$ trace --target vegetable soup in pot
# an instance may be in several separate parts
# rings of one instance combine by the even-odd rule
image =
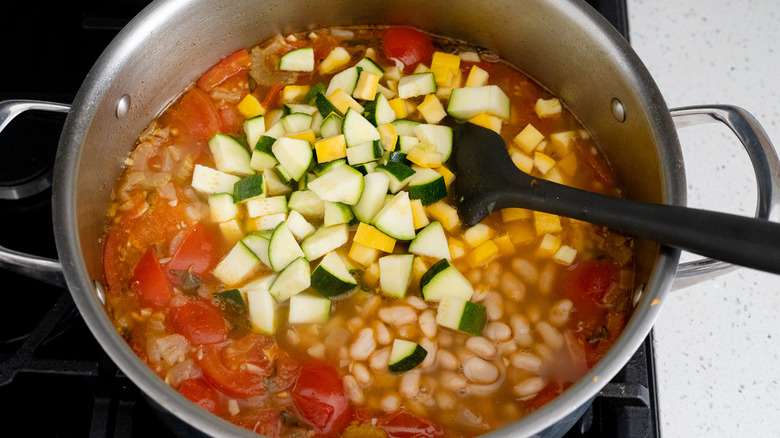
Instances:
[[[505,209],[468,228],[459,221],[451,182],[459,176],[449,168],[455,124],[473,122],[502,134],[515,165],[534,176],[614,196],[622,195],[612,171],[588,133],[558,100],[531,79],[484,49],[402,27],[352,27],[325,29],[283,36],[229,55],[205,73],[141,133],[115,189],[103,245],[108,311],[118,331],[143,361],[172,387],[201,407],[240,426],[271,437],[326,436],[473,436],[508,425],[542,406],[579,379],[607,352],[627,322],[634,285],[634,247],[632,237],[592,224],[524,209]]]

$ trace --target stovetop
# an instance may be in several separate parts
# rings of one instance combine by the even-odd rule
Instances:
[[[121,373],[95,341],[75,307],[68,291],[0,269],[0,281],[5,301],[0,308],[0,396],[5,428],[24,431],[29,436],[85,437],[156,437],[175,436],[130,380]],[[3,2],[0,11],[0,100],[20,98],[70,103],[91,66],[105,47],[122,27],[147,4],[147,0],[83,0],[43,6],[35,2]],[[652,333],[625,367],[599,394],[579,422],[567,433],[565,437],[657,437],[659,433],[656,404],[652,342]],[[0,135],[0,189],[19,186],[34,180],[50,180],[57,142],[64,119],[63,115],[28,112],[16,119]],[[0,232],[0,246],[56,259],[51,217],[51,189],[32,196],[19,200],[0,199],[0,215],[5,225]],[[588,0],[625,36],[629,35],[625,0]]]

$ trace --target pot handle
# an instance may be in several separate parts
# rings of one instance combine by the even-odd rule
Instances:
[[[757,187],[757,204],[755,217],[778,222],[780,218],[780,161],[772,144],[766,133],[757,120],[747,111],[739,107],[728,105],[711,105],[683,107],[670,110],[676,129],[702,124],[720,122],[724,124],[736,135],[748,154],[756,177]],[[678,268],[672,287],[673,290],[684,288],[713,278],[735,270],[738,266],[708,258],[681,264]]]
[[[0,246],[0,268],[4,269],[60,287],[67,287],[60,261],[19,252]],[[0,102],[0,133],[17,115],[30,110],[36,110],[66,113],[70,110],[70,105],[50,102],[29,100],[9,100]]]

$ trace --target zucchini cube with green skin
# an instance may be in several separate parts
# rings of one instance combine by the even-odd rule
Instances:
[[[427,301],[440,301],[446,296],[453,296],[465,300],[471,299],[474,291],[472,286],[466,278],[446,259],[441,259],[436,263],[421,277],[420,286],[422,298]]]
[[[371,58],[365,57],[354,66],[363,70],[381,77],[383,76],[385,72],[383,68],[382,68],[374,61]]]
[[[436,93],[437,87],[434,74],[431,72],[425,72],[423,73],[418,73],[405,76],[400,79],[398,85],[398,94],[400,98],[405,99],[428,94]]]
[[[325,205],[324,223],[326,227],[334,225],[349,223],[354,217],[352,210],[345,204],[336,202],[324,201]]]
[[[216,193],[209,195],[208,200],[211,220],[217,223],[228,221],[234,219],[238,216],[238,208],[234,202],[233,196],[229,193]]]
[[[313,323],[324,323],[329,320],[332,304],[329,299],[312,293],[302,293],[292,296],[290,299],[289,314],[288,321],[290,324]]]
[[[274,271],[279,272],[286,268],[290,263],[296,259],[304,256],[303,252],[298,244],[296,239],[287,226],[285,222],[281,222],[274,230],[270,238],[268,251],[270,264]]]
[[[297,132],[305,130],[310,128],[312,124],[313,117],[311,114],[301,113],[291,113],[286,116],[282,117],[281,121],[284,127],[287,132]],[[313,107],[314,111],[317,109]]]
[[[433,169],[418,167],[413,167],[416,173],[409,182],[409,194],[411,199],[420,199],[423,205],[429,205],[447,197],[447,187],[443,176]]]
[[[438,307],[436,321],[441,326],[457,330],[476,336],[481,335],[487,319],[485,306],[468,301],[455,296],[446,296],[441,299]]]
[[[340,89],[347,94],[351,96],[357,84],[359,77],[360,70],[357,66],[353,66],[344,70],[333,76],[328,86],[325,96],[330,96],[338,89]],[[321,108],[320,113],[325,114]]]
[[[324,94],[317,94],[315,101],[316,105],[320,114],[324,115],[325,119],[321,128],[321,135],[325,138],[323,127],[326,123],[334,123],[333,125],[329,125],[329,129],[334,129],[338,126],[338,134],[333,134],[338,136],[341,132],[344,114],[339,111],[327,98]],[[334,120],[330,117],[334,115]],[[338,125],[335,125],[336,121],[338,121]],[[331,122],[327,121],[331,119]]]
[[[194,167],[191,186],[195,189],[204,194],[228,193],[232,194],[233,190],[234,184],[242,178],[221,171],[197,164]]]
[[[313,48],[309,47],[307,48],[303,48],[291,51],[281,57],[278,65],[279,70],[286,71],[310,72],[314,70],[314,64],[315,64]]]
[[[375,172],[381,172],[386,174],[389,178],[389,190],[392,194],[396,194],[407,185],[415,174],[415,171],[410,167],[398,162],[389,162],[383,165],[380,165],[375,168]]]
[[[278,302],[282,302],[310,287],[311,274],[309,262],[305,258],[301,257],[291,262],[285,269],[280,272],[275,280],[269,288],[269,292],[274,299]]]
[[[448,114],[457,119],[467,120],[481,113],[486,113],[504,119],[509,119],[511,105],[510,100],[504,92],[497,85],[489,85],[487,86],[452,89],[447,109]]]
[[[370,223],[373,218],[382,208],[384,204],[384,199],[389,187],[390,179],[386,173],[374,172],[364,176],[364,190],[358,203],[352,209],[356,218],[362,222],[366,223]]]
[[[259,140],[265,133],[265,121],[264,116],[260,115],[244,121],[243,126],[247,138],[247,142],[254,150],[254,145],[256,145]]]
[[[317,107],[313,105],[305,104],[300,104],[288,103],[284,105],[284,107],[289,116],[290,115],[298,113],[314,116],[318,111]],[[295,130],[298,131],[309,128],[307,127],[301,129]],[[290,130],[292,132],[296,132],[291,130]]]
[[[283,182],[275,168],[270,168],[262,171],[267,191],[267,196],[272,196],[285,195],[292,192],[291,186]]]
[[[315,193],[318,197],[324,201],[338,202],[349,205],[355,205],[359,200],[362,194],[364,186],[363,175],[358,171],[351,167],[346,165],[342,165],[335,168],[320,176],[308,184],[309,189]]]
[[[241,283],[253,275],[256,270],[260,267],[261,262],[254,253],[241,242],[238,242],[228,254],[215,268],[212,273],[221,282],[229,286],[235,285]]]
[[[304,190],[302,191],[296,191],[291,194],[288,203],[289,208],[298,212],[305,217],[310,218],[322,218],[324,215],[324,202],[317,194],[310,190]]]
[[[313,168],[313,172],[317,177],[321,176],[338,167],[347,164],[346,159],[339,159],[330,161],[316,164]]]
[[[452,128],[443,125],[421,124],[414,127],[415,136],[419,139],[420,143],[432,145],[435,149],[436,152],[442,155],[442,161],[445,162],[451,157],[453,141],[453,133]]]
[[[298,211],[292,210],[289,214],[286,221],[289,229],[292,233],[299,241],[309,236],[316,231],[315,229]]]
[[[354,109],[350,108],[346,113],[343,124],[343,132],[347,147],[350,147],[380,139],[380,133],[374,125]]]
[[[253,332],[266,335],[273,335],[277,327],[277,320],[275,312],[275,301],[267,288],[263,289],[251,289],[246,292],[248,317],[250,322],[250,326]]]
[[[257,174],[242,179],[236,182],[233,188],[233,198],[235,203],[248,202],[255,199],[262,198],[265,194],[265,186],[264,179],[262,174]]]
[[[395,130],[397,135],[411,136],[415,136],[414,128],[422,123],[415,121],[411,120],[402,119],[391,122],[391,124]]]
[[[366,163],[375,161],[381,159],[384,151],[379,140],[376,140],[368,142],[362,144],[347,148],[346,152],[348,164],[351,166],[355,166]]]
[[[353,289],[358,285],[355,279],[349,272],[344,262],[337,253],[332,251],[323,257],[319,265],[313,271],[311,277],[311,287],[325,297],[330,297],[340,295]]]
[[[239,176],[247,176],[252,175],[256,172],[251,168],[250,163],[251,158],[248,150],[237,141],[231,137],[223,134],[215,134],[209,141],[209,147],[211,152],[217,169],[226,173]]]
[[[342,134],[343,118],[337,114],[332,112],[324,119],[319,128],[320,132],[320,136],[323,138],[328,138]]]
[[[241,241],[261,262],[269,268],[272,268],[268,257],[269,237],[262,232],[255,232],[244,237]]]
[[[413,267],[414,255],[410,254],[393,254],[379,258],[380,278],[380,284],[382,293],[389,296],[402,299],[406,294],[408,287],[411,282]]]
[[[304,140],[283,137],[276,140],[272,147],[273,154],[292,179],[296,181],[300,179],[306,172],[313,158],[313,153],[310,143]]]
[[[440,222],[436,221],[430,223],[417,233],[417,237],[409,244],[409,252],[413,254],[441,259],[451,260],[451,255],[447,239],[442,226]]]
[[[272,137],[263,135],[257,141],[253,150],[250,162],[250,166],[254,169],[261,172],[261,171],[275,167],[278,163],[272,152],[271,147],[276,140]]]
[[[376,95],[374,100],[367,102],[364,108],[364,117],[375,126],[377,126],[395,121],[396,117],[395,111],[393,109],[385,96],[378,92]]]
[[[281,213],[285,213],[288,211],[287,200],[285,196],[274,196],[272,197],[253,199],[246,202],[247,215],[252,218]]]
[[[389,236],[399,240],[410,240],[414,239],[415,235],[411,203],[407,192],[402,191],[397,194],[388,202],[381,209],[372,220],[375,227]]]
[[[347,223],[328,227],[321,227],[313,234],[302,241],[301,248],[306,257],[309,261],[313,261],[338,248],[347,243],[349,235]]]
[[[388,367],[391,372],[396,373],[401,373],[412,370],[423,362],[428,353],[423,347],[416,343],[400,339],[395,339],[392,345]]]

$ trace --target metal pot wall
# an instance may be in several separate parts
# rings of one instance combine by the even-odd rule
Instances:
[[[273,35],[332,25],[373,24],[410,25],[484,46],[520,68],[561,98],[597,140],[617,171],[630,199],[683,205],[685,201],[685,177],[675,127],[719,120],[730,126],[751,155],[759,185],[758,217],[777,219],[780,214],[780,163],[762,129],[748,113],[733,107],[691,108],[670,112],[647,70],[625,40],[599,15],[586,4],[575,0],[495,0],[487,3],[464,0],[417,1],[341,0],[163,0],[150,5],[120,33],[91,70],[73,103],[60,141],[56,163],[53,197],[55,231],[60,262],[33,257],[0,248],[0,265],[55,283],[65,280],[87,325],[114,361],[152,400],[203,433],[218,436],[256,436],[203,411],[160,380],[133,352],[118,334],[103,308],[101,245],[105,216],[112,189],[135,139],[149,121],[210,66],[228,53],[257,43]],[[561,436],[580,416],[596,393],[619,371],[648,334],[665,297],[678,274],[675,286],[686,285],[731,267],[708,259],[678,268],[679,250],[639,241],[638,276],[644,283],[630,322],[613,348],[588,374],[548,405],[514,424],[491,434],[495,436]],[[0,103],[0,130],[18,113],[29,108],[67,110],[66,106],[24,102]]]

